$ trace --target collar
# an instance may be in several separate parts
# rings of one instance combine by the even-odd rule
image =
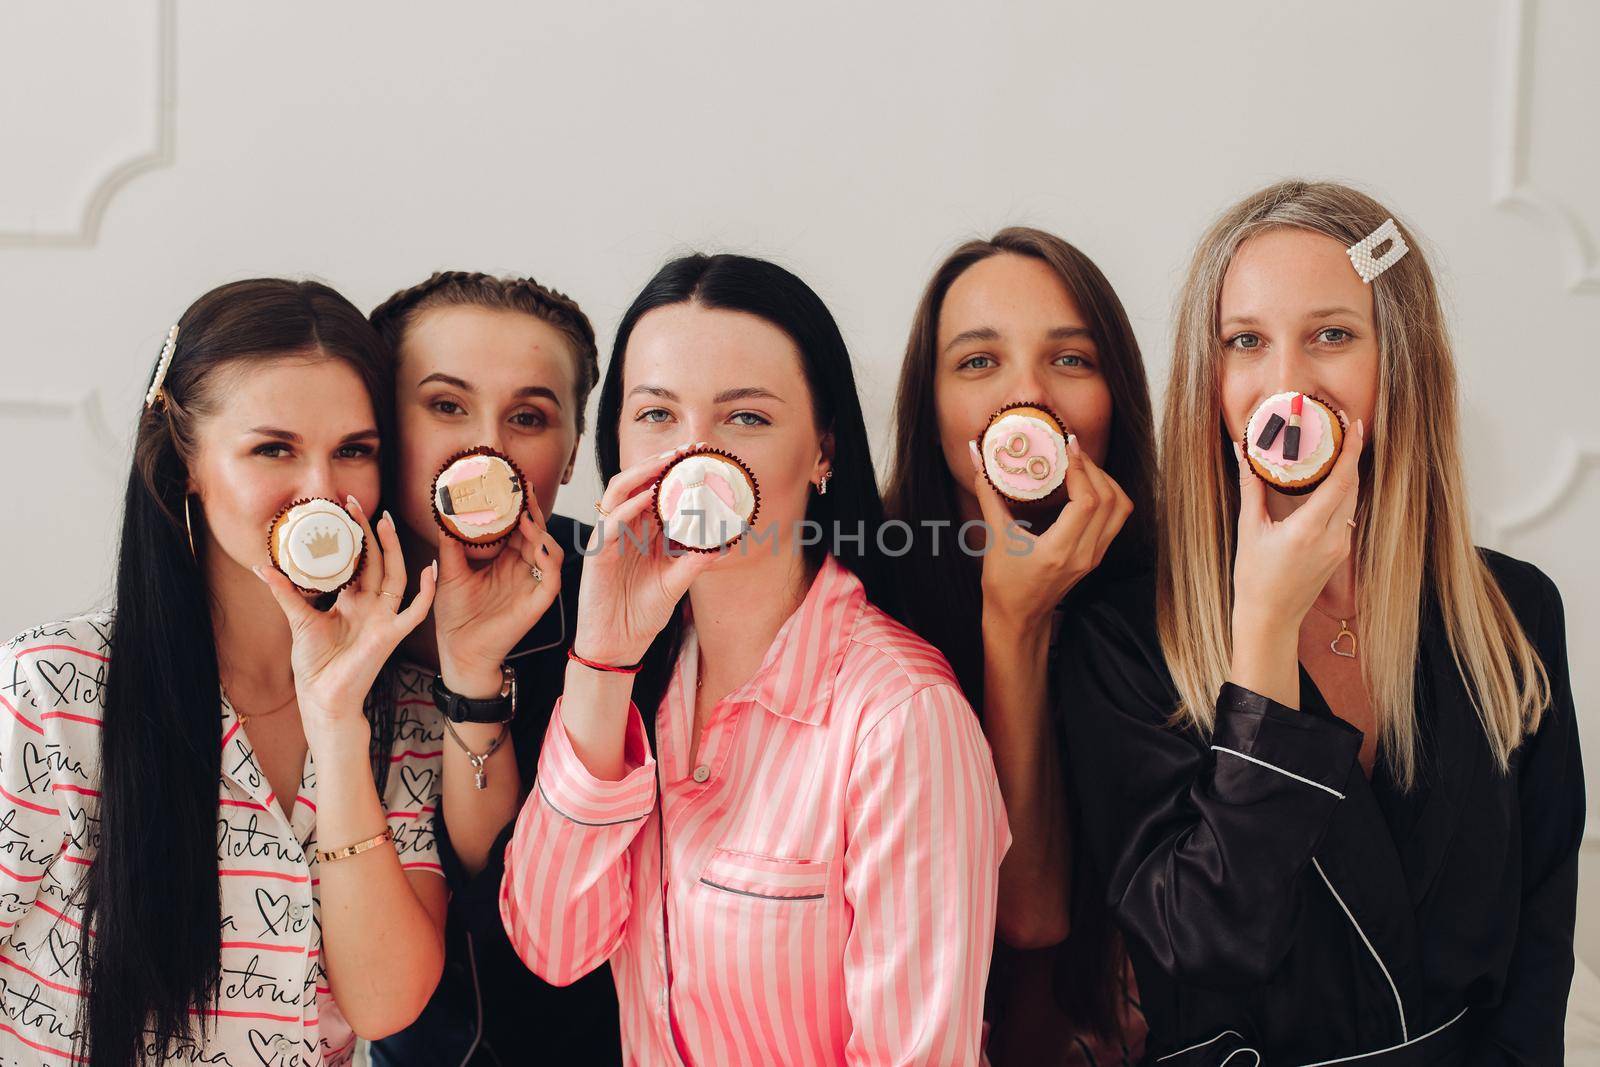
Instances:
[[[834,682],[866,601],[864,589],[858,577],[829,554],[813,579],[804,601],[780,628],[755,675],[723,699],[727,702],[754,702],[774,714],[813,726],[823,722],[831,705]],[[678,670],[694,669],[697,638],[690,629]]]

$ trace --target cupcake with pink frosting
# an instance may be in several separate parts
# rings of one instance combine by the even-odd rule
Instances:
[[[481,546],[493,545],[508,537],[516,527],[524,508],[525,482],[519,469],[509,457],[488,446],[480,446],[459,453],[449,459],[435,478],[431,495],[434,520],[447,535],[468,545]]]
[[[985,477],[998,493],[1013,503],[1036,503],[1051,498],[1064,484],[1069,462],[1065,428],[1059,417],[1046,405],[1030,402],[1008,404],[993,414],[978,446]]]
[[[1242,447],[1252,470],[1276,491],[1290,495],[1309,493],[1330,474],[1341,450],[1344,428],[1342,420],[1327,402],[1308,394],[1285,392],[1268,397],[1252,414],[1246,428]]]

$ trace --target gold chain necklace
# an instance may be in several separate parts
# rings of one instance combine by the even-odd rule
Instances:
[[[292,689],[290,696],[280,703],[267,711],[249,714],[242,712],[235,701],[228,696],[229,703],[233,708],[237,719],[242,726],[255,718],[266,717],[276,713],[286,707],[295,699],[296,694]],[[227,697],[227,690],[224,684],[222,693]]]
[[[1349,627],[1348,617],[1354,617],[1354,613],[1350,616],[1342,618],[1326,611],[1313,602],[1312,608],[1331,621],[1336,621],[1340,627],[1340,631],[1329,644],[1330,651],[1341,657],[1353,659],[1357,658],[1358,652],[1357,634]],[[1341,647],[1341,642],[1348,638],[1348,647]]]

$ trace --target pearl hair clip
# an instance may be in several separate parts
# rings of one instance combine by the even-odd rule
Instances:
[[[1369,284],[1377,277],[1405,255],[1409,249],[1393,219],[1389,218],[1368,236],[1347,249],[1347,253],[1354,267],[1365,283]],[[1391,247],[1380,257],[1374,258],[1371,251],[1387,240]]]
[[[178,325],[173,325],[170,329],[156,366],[153,379],[144,399],[144,405],[147,410],[162,393],[163,386],[174,352],[179,330]]]

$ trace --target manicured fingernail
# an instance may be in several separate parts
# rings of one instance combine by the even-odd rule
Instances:
[[[1358,436],[1362,437],[1364,440],[1364,420],[1358,419],[1356,424]]]
[[[351,510],[360,511],[361,507],[359,501],[352,495],[347,495],[346,500],[346,507]]]
[[[391,513],[386,509],[382,514],[380,521],[384,522],[393,527],[394,523]]]
[[[435,579],[438,577],[439,564],[436,558],[431,565]]]
[[[973,464],[975,473],[981,471],[981,460],[978,449],[977,442],[968,440],[968,445],[969,455]]]
[[[256,577],[264,582],[266,581],[263,565],[256,564],[251,567],[251,571]]]
[[[1243,463],[1243,457],[1241,449],[1237,442],[1230,442],[1237,462]]]
[[[1075,433],[1068,433],[1067,438],[1068,448],[1072,455],[1076,456],[1081,455],[1081,448]]]

